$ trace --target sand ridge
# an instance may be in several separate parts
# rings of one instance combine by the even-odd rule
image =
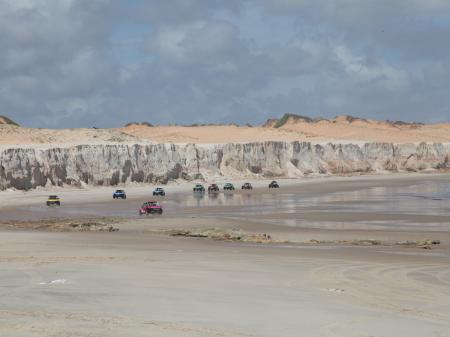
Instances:
[[[440,124],[430,124],[428,125],[413,123],[382,121],[362,119],[349,116],[339,116],[331,120],[321,119],[323,120],[312,121],[301,119],[289,118],[279,129],[286,131],[297,132],[316,138],[341,139],[359,141],[386,142],[398,143],[433,142],[446,142],[450,141],[450,124],[446,123]]]
[[[143,124],[131,124],[125,127],[105,129],[93,128],[63,129],[46,129],[26,128],[7,123],[0,116],[0,146],[4,147],[19,146],[49,146],[58,147],[81,144],[153,143],[194,143],[201,144],[266,142],[267,141],[304,141],[316,143],[339,142],[349,143],[380,142],[395,143],[450,142],[450,123],[434,124],[424,124],[370,120],[347,116],[339,116],[333,119],[314,119],[292,115],[286,115],[279,119],[270,120],[262,126],[212,125],[195,125],[191,126],[171,125],[152,126]]]
[[[339,116],[333,119],[316,119],[288,114],[279,119],[270,119],[262,126],[212,125],[180,126],[161,126],[151,127],[144,125],[132,125],[119,129],[121,132],[141,138],[163,143],[167,142],[178,143],[228,143],[276,141],[309,141],[317,143],[332,142],[379,142],[402,143],[435,142],[450,142],[450,123],[432,124],[409,123],[398,121],[382,121],[365,119],[349,116]]]
[[[0,147],[23,147],[44,146],[61,147],[69,145],[75,145],[84,144],[88,145],[101,144],[111,144],[136,142],[143,142],[143,140],[137,138],[132,135],[126,134],[114,129],[91,129],[87,128],[69,129],[46,129],[26,128],[0,123]]]

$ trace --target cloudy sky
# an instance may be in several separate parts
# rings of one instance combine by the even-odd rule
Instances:
[[[331,117],[342,114],[383,119],[434,122],[450,120],[450,0],[132,0],[0,0],[0,115],[6,115],[26,126],[39,127],[115,127],[130,121],[146,121],[157,124],[174,123],[262,123],[265,119],[289,112],[315,117]]]

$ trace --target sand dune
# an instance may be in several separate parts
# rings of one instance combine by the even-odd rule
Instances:
[[[347,116],[340,116],[334,119],[314,119],[292,115],[286,115],[279,119],[270,119],[262,126],[253,127],[249,126],[225,125],[173,126],[153,126],[133,124],[121,128],[103,129],[90,128],[70,129],[37,129],[20,127],[10,123],[8,118],[0,116],[0,146],[23,145],[27,146],[53,144],[59,146],[65,145],[114,143],[129,142],[138,143],[142,142],[173,143],[239,143],[273,141],[349,142],[380,142],[403,143],[434,142],[450,142],[450,123],[425,125],[416,123],[394,122],[369,120]]]
[[[135,136],[142,139],[146,139],[162,143],[166,142],[179,143],[217,143],[240,142],[284,141],[293,141],[301,139],[307,139],[307,137],[300,132],[288,130],[270,129],[259,127],[244,127],[224,125],[204,126],[159,126],[155,127],[139,126],[135,125],[120,129],[124,133]]]
[[[129,142],[140,142],[141,140],[131,135],[126,134],[114,129],[41,129],[27,128],[10,125],[6,125],[0,123],[0,146],[6,147],[15,146],[20,147],[24,146],[43,145],[61,146],[64,145],[91,144],[97,144]]]
[[[396,122],[369,120],[357,118],[349,116],[339,116],[334,119],[328,120],[324,120],[310,121],[302,119],[288,118],[285,124],[277,128],[286,131],[297,132],[313,138],[318,138],[343,140],[386,142],[402,143],[413,142],[429,141],[438,142],[446,142],[450,141],[450,124],[436,124],[426,125],[414,123]]]
[[[132,125],[119,130],[124,133],[144,139],[160,142],[184,143],[188,142],[201,143],[210,143],[268,141],[308,141],[319,142],[334,141],[382,142],[403,143],[432,142],[450,142],[450,123],[426,125],[417,123],[413,123],[369,120],[348,116],[339,116],[334,119],[314,119],[293,115],[286,115],[279,119],[270,119],[261,127],[240,127],[231,125],[213,126],[209,125],[203,126],[167,126],[149,127],[142,125]]]

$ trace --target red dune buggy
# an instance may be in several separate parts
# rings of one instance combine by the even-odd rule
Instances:
[[[159,202],[155,201],[147,201],[149,202],[144,202],[140,209],[139,208],[139,213],[140,215],[157,214],[161,214],[163,213],[163,209]]]

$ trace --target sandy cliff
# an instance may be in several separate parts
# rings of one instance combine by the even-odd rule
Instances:
[[[41,186],[82,185],[113,185],[132,182],[153,182],[164,183],[170,180],[180,179],[191,180],[196,179],[213,180],[219,178],[241,178],[298,177],[309,175],[348,174],[363,172],[444,170],[449,169],[450,141],[450,124],[427,125],[412,123],[366,120],[349,116],[341,116],[334,119],[315,119],[293,115],[286,115],[279,119],[270,120],[262,127],[227,125],[183,126],[157,126],[132,124],[126,127],[117,129],[32,129],[18,126],[5,117],[0,117],[0,189],[14,188],[29,189]]]
[[[411,144],[369,143],[363,145],[330,143],[323,145],[306,142],[264,142],[262,143],[199,145],[156,144],[152,145],[83,145],[59,148],[13,148],[0,151],[0,189],[14,188],[27,189],[43,186],[81,185],[85,184],[100,185],[113,185],[132,182],[164,183],[170,180],[179,179],[191,180],[196,179],[214,179],[220,177],[238,178],[299,177],[307,175],[336,174],[348,174],[360,172],[444,170],[450,168],[450,145],[437,143],[433,144],[422,143],[417,145]]]

